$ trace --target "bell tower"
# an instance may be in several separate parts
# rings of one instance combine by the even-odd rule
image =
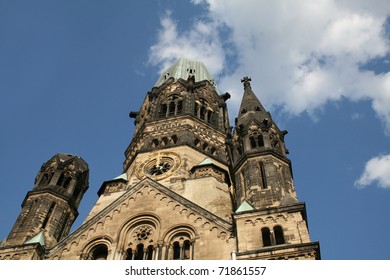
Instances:
[[[6,245],[21,245],[35,242],[39,243],[47,248],[53,247],[59,241],[68,234],[71,226],[78,215],[77,209],[84,194],[88,187],[88,179],[89,171],[87,163],[79,157],[66,154],[57,154],[42,166],[40,171],[36,177],[34,187],[32,191],[28,192],[22,204],[22,209],[11,231],[6,240]]]
[[[231,220],[231,210],[232,206],[230,194],[231,180],[229,174],[229,166],[228,151],[225,143],[230,129],[225,101],[231,97],[228,93],[220,95],[213,79],[201,62],[182,58],[169,68],[163,72],[153,88],[147,94],[139,112],[130,112],[130,117],[135,119],[135,127],[133,139],[125,153],[124,171],[129,179],[129,185],[134,184],[147,177],[157,181],[187,199],[194,202],[226,219]],[[202,191],[207,192],[210,196],[202,196]]]
[[[281,131],[261,103],[252,90],[249,77],[243,77],[244,92],[238,116],[235,121],[235,130],[231,141],[232,167],[235,184],[235,200],[237,207],[233,214],[237,231],[237,259],[320,259],[318,243],[310,241],[307,223],[305,204],[298,201],[294,186],[290,160],[286,156],[288,152],[285,146],[284,138],[288,131]]]
[[[244,201],[248,202],[252,205],[259,208],[265,207],[278,206],[284,200],[296,200],[296,195],[292,180],[291,164],[286,155],[288,151],[285,146],[284,137],[288,131],[281,131],[272,119],[270,113],[266,111],[252,90],[250,83],[251,79],[245,76],[242,80],[244,87],[244,92],[235,126],[233,137],[233,168],[235,177],[236,189],[236,202],[238,206]]]

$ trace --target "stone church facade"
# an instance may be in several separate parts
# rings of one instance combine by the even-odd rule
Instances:
[[[80,157],[66,154],[58,154],[43,164],[35,180],[34,188],[25,196],[20,214],[7,238],[0,245],[0,259],[33,259],[66,260],[104,259],[113,260],[151,260],[306,259],[320,259],[319,243],[310,241],[308,229],[305,204],[298,201],[293,182],[291,164],[285,144],[286,131],[280,130],[254,93],[248,77],[242,79],[244,90],[239,112],[233,129],[230,125],[226,103],[231,96],[227,93],[220,95],[213,79],[201,62],[181,58],[162,74],[155,85],[147,94],[139,111],[129,113],[135,122],[133,139],[125,152],[123,174],[109,181],[104,182],[98,192],[99,198],[82,225],[69,234],[70,229],[78,214],[78,206],[88,187],[89,168],[86,162]]]

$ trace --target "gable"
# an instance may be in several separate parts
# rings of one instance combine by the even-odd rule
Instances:
[[[222,219],[170,190],[158,183],[148,178],[146,178],[130,189],[120,197],[114,201],[108,206],[87,221],[71,234],[61,241],[49,252],[49,259],[79,259],[90,245],[103,240],[112,246],[119,246],[123,250],[129,246],[133,246],[137,242],[136,238],[138,227],[143,228],[151,235],[146,237],[153,239],[153,241],[166,242],[179,230],[185,232],[195,240],[199,238],[203,235],[212,235],[217,239],[222,241],[229,238],[232,226],[232,224]]]

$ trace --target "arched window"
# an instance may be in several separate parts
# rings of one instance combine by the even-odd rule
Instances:
[[[172,95],[167,99],[160,104],[159,118],[161,118],[179,115],[183,113],[183,98],[178,95]]]
[[[141,243],[137,245],[136,250],[134,250],[130,248],[126,250],[126,255],[125,259],[128,260],[153,260],[153,257],[154,249],[153,245],[150,245],[145,249],[144,245]]]
[[[187,241],[184,241],[183,246],[183,259],[191,259],[190,253],[191,251],[191,244],[189,240],[185,240]]]
[[[154,250],[153,245],[149,245],[147,248],[147,251],[146,249],[144,259],[147,260],[152,260],[153,258],[153,254]]]
[[[91,255],[91,259],[94,260],[107,260],[108,254],[108,250],[107,246],[103,244],[100,244],[96,246],[92,249]]]
[[[76,186],[72,195],[72,196],[76,201],[79,195],[82,191],[82,183],[80,182],[79,181],[76,185]]]
[[[144,246],[142,243],[137,245],[136,254],[134,259],[137,260],[143,260],[144,258]]]
[[[263,189],[267,189],[268,185],[267,187],[267,179],[265,169],[264,163],[261,160],[259,163],[260,174],[261,176],[261,188]]]
[[[161,118],[166,117],[167,113],[167,104],[161,104],[160,106],[159,117]]]
[[[285,241],[282,227],[280,226],[276,226],[273,228],[275,240],[276,245],[283,244],[285,243]]]
[[[51,174],[45,173],[42,177],[41,182],[40,180],[40,185],[45,185],[49,183],[50,183],[50,181],[52,177],[53,174]]]
[[[167,137],[163,137],[161,140],[160,146],[161,145],[162,146],[166,146],[168,143],[168,138]]]
[[[177,241],[173,243],[173,260],[180,260],[181,258],[181,249],[180,245],[178,241]]]
[[[182,114],[183,108],[183,101],[181,100],[180,99],[177,103],[177,111],[176,113],[177,115]]]
[[[263,244],[264,247],[269,246],[273,245],[272,244],[271,240],[271,236],[270,229],[266,227],[265,227],[261,229]]]
[[[159,140],[157,139],[153,139],[151,145],[152,149],[153,147],[157,147],[159,144]]]
[[[257,138],[258,138],[258,147],[264,147],[264,142],[263,137],[260,133]]]
[[[200,119],[205,120],[206,118],[206,116],[207,112],[205,107],[203,105],[200,110]]]
[[[52,202],[50,207],[43,222],[41,227],[44,229],[45,227],[46,229],[46,226],[52,214],[53,210],[55,206],[55,202]]]
[[[59,186],[62,186],[64,182],[64,175],[62,172],[57,182],[58,187]]]
[[[169,105],[169,111],[168,116],[174,116],[175,114],[175,110],[176,106],[174,101],[171,101]]]
[[[252,136],[248,139],[250,139],[251,147],[252,148],[256,148],[257,146],[256,140],[255,140],[254,136]]]
[[[63,188],[67,189],[69,186],[72,179],[72,177],[68,176],[65,180],[62,186],[63,186]]]
[[[192,259],[193,257],[193,250],[194,250],[190,235],[188,232],[177,232],[173,237],[169,243],[170,243],[169,254],[167,255],[168,259],[173,260],[181,260]]]
[[[125,260],[133,260],[135,256],[133,253],[133,250],[130,248],[126,250],[126,256]]]
[[[249,138],[251,146],[252,149],[260,147],[264,147],[264,140],[262,135],[260,133],[259,135],[255,134],[249,137]]]
[[[176,135],[172,135],[171,140],[172,144],[176,144],[178,140],[178,137]]]

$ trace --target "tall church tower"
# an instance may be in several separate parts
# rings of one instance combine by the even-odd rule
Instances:
[[[290,160],[285,155],[289,153],[285,146],[284,137],[288,131],[281,131],[272,119],[271,115],[265,109],[252,90],[249,77],[244,77],[241,81],[245,87],[231,143],[232,161],[232,169],[235,185],[235,201],[238,208],[233,215],[237,231],[238,250],[237,258],[242,259],[270,258],[275,259],[302,259],[319,258],[318,243],[310,243],[306,215],[305,204],[298,202],[293,182],[291,164]]]
[[[133,139],[126,150],[122,174],[115,178],[104,182],[98,192],[99,198],[82,225],[71,234],[67,235],[70,226],[77,214],[77,207],[87,185],[87,164],[79,158],[59,154],[44,165],[32,192],[28,193],[19,218],[6,241],[0,248],[0,258],[12,258],[12,247],[27,243],[36,244],[43,233],[45,239],[44,254],[39,255],[45,259],[116,259],[139,260],[242,259],[320,259],[318,242],[311,242],[309,237],[304,203],[298,202],[293,184],[291,166],[284,143],[284,137],[287,132],[279,129],[251,89],[250,78],[243,78],[244,92],[233,134],[230,126],[226,103],[230,97],[228,93],[220,94],[213,79],[201,62],[185,59],[180,59],[163,73],[147,95],[139,111],[129,113],[135,124]],[[75,172],[69,179],[68,171]],[[28,216],[32,223],[24,222]]]
[[[3,242],[3,246],[16,249],[18,257],[25,258],[39,259],[43,258],[44,251],[53,247],[60,240],[67,235],[74,221],[78,215],[78,207],[83,196],[88,187],[88,181],[89,171],[88,166],[82,158],[76,156],[65,154],[57,154],[42,166],[40,171],[36,177],[34,187],[32,191],[28,192],[22,204],[22,209],[7,239]]]

